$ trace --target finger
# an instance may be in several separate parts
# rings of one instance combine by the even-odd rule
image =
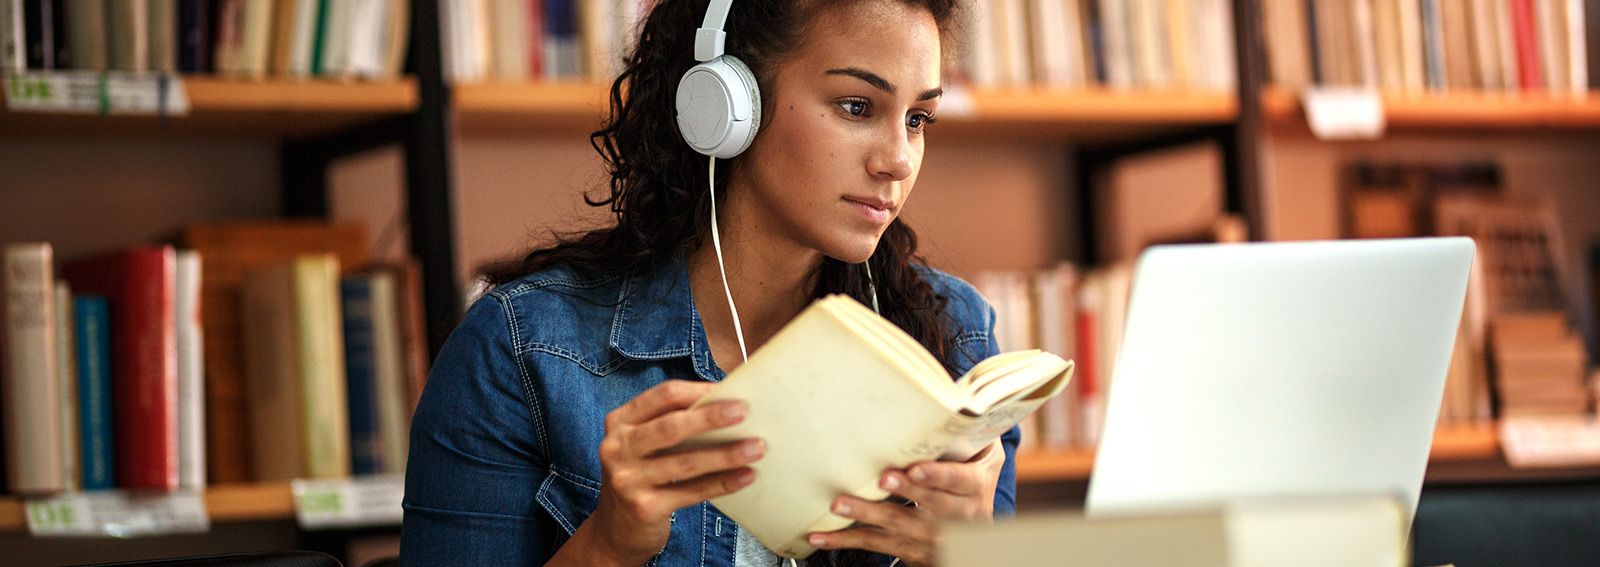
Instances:
[[[684,452],[648,459],[643,465],[646,481],[653,485],[664,485],[676,480],[690,479],[717,472],[734,469],[748,465],[758,460],[765,454],[765,444],[757,439],[747,439],[739,442],[730,443],[717,447]]]
[[[705,395],[715,385],[708,382],[698,382],[683,380],[668,380],[645,391],[612,412],[608,416],[608,427],[612,425],[609,421],[614,420],[620,424],[634,425],[648,421],[669,412],[686,408]]]
[[[916,503],[920,507],[934,512],[956,510],[960,509],[963,503],[970,499],[970,496],[962,496],[911,482],[902,471],[889,471],[884,474],[880,481],[880,487],[894,495]]]
[[[742,421],[745,415],[745,406],[743,402],[729,400],[692,408],[672,411],[641,424],[627,434],[627,440],[632,450],[642,455],[673,447],[695,435],[728,426]]]
[[[926,564],[931,563],[932,545],[929,541],[920,543],[872,526],[859,526],[833,532],[820,532],[812,533],[807,540],[810,545],[819,549],[860,549],[889,555],[900,558],[903,563]]]
[[[977,495],[983,488],[982,476],[980,472],[981,465],[977,463],[958,463],[931,461],[913,463],[906,470],[906,476],[911,483],[926,488],[946,492],[960,496],[968,496]]]
[[[831,511],[835,514],[860,523],[878,527],[889,533],[921,541],[932,541],[936,535],[936,529],[931,518],[914,508],[909,508],[893,502],[874,502],[848,496],[839,496],[832,504]]]
[[[747,466],[737,469],[715,473],[664,486],[659,491],[663,498],[674,510],[696,504],[717,497],[732,493],[745,487],[754,481],[757,473]]]

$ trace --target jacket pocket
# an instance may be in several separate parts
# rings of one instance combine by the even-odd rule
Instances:
[[[590,516],[597,506],[600,492],[600,483],[552,467],[549,473],[537,490],[536,501],[565,531],[569,537],[580,524]]]

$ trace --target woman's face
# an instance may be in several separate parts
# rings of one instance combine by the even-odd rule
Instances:
[[[741,211],[758,234],[773,235],[845,262],[862,262],[870,256],[885,229],[905,204],[919,171],[924,149],[924,130],[940,98],[940,39],[936,23],[926,10],[894,0],[848,3],[819,14],[797,51],[776,68],[768,89],[763,92],[765,110],[760,132],[738,163],[735,181],[746,194],[729,197],[754,205]]]

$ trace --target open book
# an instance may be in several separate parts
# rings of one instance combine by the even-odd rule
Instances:
[[[738,492],[713,499],[712,503],[778,555],[803,558],[815,550],[804,541],[809,532],[844,529],[853,522],[830,513],[830,503],[841,493],[878,501],[889,495],[877,486],[883,471],[930,459],[966,461],[1049,399],[1062,391],[1070,380],[1073,363],[1037,350],[999,354],[980,362],[955,382],[936,358],[903,331],[848,296],[832,295],[811,304],[696,405],[731,399],[743,400],[748,405],[747,418],[739,424],[690,439],[681,448],[705,447],[751,437],[765,440],[767,455],[751,467],[757,472],[754,482]]]

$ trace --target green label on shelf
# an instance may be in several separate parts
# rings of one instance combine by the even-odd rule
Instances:
[[[305,529],[317,529],[400,524],[403,515],[401,504],[403,499],[404,475],[380,475],[334,480],[297,480],[292,483],[298,524]]]
[[[165,494],[129,493],[118,491],[86,493],[68,493],[45,499],[30,500],[25,503],[26,517],[30,533],[35,536],[107,536],[112,537],[203,532],[209,530],[209,519],[201,496],[193,491]]]
[[[10,74],[5,76],[5,99],[7,110],[21,112],[46,112],[63,113],[182,116],[188,114],[189,104],[181,77],[170,74],[143,74],[108,72],[104,73],[83,71],[53,71]]]

